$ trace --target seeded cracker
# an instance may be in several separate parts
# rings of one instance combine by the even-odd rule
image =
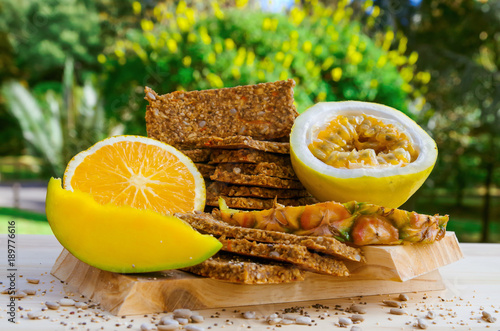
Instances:
[[[212,174],[213,176],[213,174],[215,170],[215,166],[207,164],[201,163],[194,163],[204,179],[209,179]]]
[[[228,197],[252,197],[272,199],[276,197],[281,198],[297,198],[311,196],[306,190],[280,189],[266,188],[254,186],[237,185],[233,185],[217,182],[212,182],[207,188],[207,194],[219,196],[220,195]]]
[[[219,206],[218,200],[220,196],[225,200],[226,204],[229,208],[241,209],[258,210],[270,209],[274,207],[275,201],[274,199],[267,199],[247,197],[229,197],[218,195],[212,195],[209,191],[207,194],[206,205],[215,207]],[[304,198],[286,199],[277,199],[277,202],[286,206],[298,206],[319,203],[316,199],[312,197],[302,197]]]
[[[295,83],[291,78],[289,80],[228,88],[186,92],[178,91],[163,95],[159,95],[149,87],[145,88],[145,99],[150,103],[147,107],[146,120],[148,136],[173,145],[195,138],[208,136],[225,137],[241,135],[249,136],[259,140],[272,140],[289,136],[294,120],[298,115],[294,105],[293,90]]]
[[[217,165],[217,169],[220,171],[232,172],[239,173],[247,175],[256,175],[276,177],[285,179],[289,179],[298,180],[291,165],[289,166],[280,166],[276,164],[267,162],[262,162],[257,164],[235,163],[226,163]]]
[[[211,149],[193,149],[191,150],[180,150],[181,152],[190,158],[193,162],[198,163],[206,163],[210,160],[210,156],[212,151]]]
[[[343,262],[328,256],[324,256],[311,252],[305,247],[300,245],[279,243],[271,244],[260,243],[243,239],[236,239],[218,238],[223,245],[222,250],[234,253],[274,260],[290,263],[313,272],[337,276],[349,276],[348,270]]]
[[[248,136],[231,136],[223,138],[214,136],[209,137],[191,138],[187,139],[183,142],[176,143],[176,147],[183,149],[196,149],[200,148],[223,149],[247,149],[249,148],[272,153],[289,154],[290,150],[290,146],[288,142],[262,141],[256,140]]]
[[[291,166],[291,163],[289,155],[278,154],[274,154],[254,149],[242,149],[234,150],[220,149],[218,150],[213,150],[210,156],[209,164],[228,163],[256,163],[267,162],[276,164],[282,166]]]
[[[227,254],[228,253],[220,252],[213,257],[197,265],[183,269],[183,270],[206,277],[235,283],[252,284],[271,284],[284,283],[296,281],[301,281],[305,279],[305,272],[295,266],[277,263],[268,262],[264,264],[259,261],[239,256]]]
[[[332,237],[301,236],[280,232],[234,226],[222,221],[207,213],[178,213],[174,215],[179,217],[188,223],[193,227],[203,233],[211,234],[215,236],[224,236],[229,238],[253,240],[258,242],[275,243],[283,243],[301,245],[313,250],[327,254],[345,258],[354,261],[361,261],[362,257],[360,249],[349,246]]]
[[[221,169],[216,168],[214,174],[210,177],[212,180],[232,184],[245,185],[249,185],[263,187],[283,189],[304,189],[303,185],[298,180],[284,179],[276,177],[267,176],[261,175],[250,175],[220,170]]]

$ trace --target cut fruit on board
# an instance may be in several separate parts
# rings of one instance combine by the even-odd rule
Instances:
[[[162,214],[149,210],[143,210],[127,206],[118,206],[111,204],[102,205],[96,202],[90,194],[76,190],[72,192],[61,188],[61,180],[52,178],[48,184],[46,203],[46,214],[53,233],[61,244],[79,259],[99,269],[116,272],[129,273],[138,273],[181,268],[197,264],[209,258],[221,248],[222,244],[214,237],[201,234],[192,228],[188,224],[176,217]]]
[[[454,233],[449,231],[443,240],[430,244],[421,244],[390,246],[367,246],[363,248],[367,263],[348,263],[352,277],[338,277],[308,273],[304,281],[284,284],[262,285],[246,285],[229,283],[196,276],[179,270],[139,275],[126,275],[103,271],[92,267],[80,261],[64,249],[53,267],[51,273],[88,298],[100,303],[101,307],[116,315],[145,314],[173,310],[179,308],[200,309],[229,307],[326,299],[420,291],[442,290],[445,288],[437,268],[460,260],[463,256]]]
[[[97,202],[102,204],[111,203],[118,205],[125,205],[141,209],[149,209],[164,214],[171,214],[178,212],[203,211],[205,203],[205,183],[202,176],[192,161],[182,153],[173,147],[151,138],[125,135],[108,138],[97,143],[88,149],[77,154],[68,164],[64,174],[64,188],[71,191],[75,189],[91,194]]]
[[[396,208],[403,204],[424,182],[432,170],[437,158],[437,148],[433,139],[414,121],[398,110],[379,104],[355,101],[318,103],[301,114],[295,121],[290,138],[290,153],[293,167],[297,176],[309,192],[320,201],[331,201],[346,202],[350,201],[367,202],[390,208]],[[343,167],[344,162],[349,167]]]

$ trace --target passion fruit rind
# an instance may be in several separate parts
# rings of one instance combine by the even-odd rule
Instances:
[[[387,208],[373,204],[352,201],[344,204],[330,201],[307,206],[284,206],[276,203],[272,209],[257,211],[240,211],[233,209],[229,209],[221,197],[219,201],[222,220],[230,224],[245,227],[291,233],[298,235],[334,237],[343,242],[351,243],[358,246],[379,244],[388,245],[393,245],[405,243],[431,243],[444,237],[447,223],[449,219],[448,215],[442,216],[438,215],[430,216],[393,208]]]
[[[307,190],[316,198],[321,201],[337,201],[341,202],[356,201],[362,201],[392,208],[398,208],[413,195],[429,176],[437,159],[437,149],[435,141],[421,127],[405,114],[393,108],[374,103],[353,101],[318,103],[301,114],[295,121],[290,138],[290,153],[292,165],[297,176]],[[390,153],[386,149],[395,143],[394,147],[399,146],[398,142],[403,142],[412,156],[410,162],[402,162],[396,157],[395,164],[378,165],[374,164],[370,165],[363,153],[355,147],[364,141],[364,133],[358,131],[359,136],[352,141],[342,136],[345,146],[338,142],[341,152],[323,153],[328,156],[326,160],[321,160],[311,152],[311,145],[313,150],[321,149],[313,143],[326,137],[317,136],[330,122],[340,116],[359,118],[370,116],[372,123],[394,123],[394,127],[400,128],[402,134],[392,134],[390,141],[381,141],[380,151]],[[351,152],[360,155],[352,168],[341,166],[343,160],[331,160],[331,158]],[[342,134],[352,133],[352,130],[342,130]],[[358,163],[363,161],[367,167]],[[334,136],[338,133],[332,132]]]

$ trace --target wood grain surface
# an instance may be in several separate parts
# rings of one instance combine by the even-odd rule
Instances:
[[[399,294],[370,295],[356,296],[341,298],[305,301],[298,303],[281,303],[261,305],[253,305],[230,308],[201,309],[196,311],[204,317],[204,321],[196,325],[207,330],[263,330],[290,331],[311,330],[308,326],[293,324],[280,327],[270,325],[265,321],[269,315],[275,313],[281,314],[292,309],[300,309],[302,313],[312,318],[312,329],[317,330],[347,329],[338,327],[339,318],[352,316],[348,309],[353,303],[364,306],[366,313],[362,315],[365,320],[358,325],[364,330],[415,330],[417,318],[424,317],[429,309],[436,313],[435,320],[428,320],[429,330],[500,330],[500,244],[476,244],[460,243],[464,258],[456,262],[439,268],[445,290],[404,291],[408,296],[408,301],[403,303],[408,314],[399,316],[390,314],[390,308],[383,304],[383,300],[397,300]],[[65,297],[92,304],[96,302],[78,293],[75,288],[60,281],[49,273],[62,250],[61,246],[53,236],[34,235],[22,235],[17,237],[17,275],[16,286],[21,289],[34,289],[37,293],[17,301],[16,313],[17,323],[13,324],[7,321],[8,295],[0,294],[0,330],[140,330],[141,324],[155,325],[162,317],[171,316],[171,311],[161,313],[129,316],[115,316],[97,306],[83,311],[72,307],[62,307],[58,310],[46,310],[44,302],[49,301],[58,301]],[[6,258],[0,260],[0,290],[8,289]],[[481,317],[484,310],[498,319],[495,323],[488,323]],[[27,317],[28,312],[40,312],[42,319],[32,320]],[[244,319],[242,313],[247,311],[255,311],[256,319]],[[0,235],[1,252],[5,254],[6,235]],[[29,284],[27,278],[39,279],[39,284]],[[232,293],[231,297],[236,298],[240,293]],[[146,296],[142,300],[149,301],[152,299]]]

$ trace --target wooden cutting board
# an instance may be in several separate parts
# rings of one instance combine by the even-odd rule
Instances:
[[[308,273],[305,281],[275,285],[254,285],[234,284],[200,277],[178,270],[144,274],[119,274],[100,270],[83,263],[64,249],[51,270],[52,275],[67,283],[77,292],[101,304],[102,308],[116,315],[146,314],[173,310],[179,308],[199,309],[229,307],[338,298],[365,295],[388,294],[406,292],[440,290],[444,289],[438,268],[463,258],[456,236],[453,232],[448,232],[444,239],[432,244],[425,244],[390,246],[369,246],[362,248],[367,262],[361,263],[352,262],[346,263],[351,273],[350,277],[337,277]]]

